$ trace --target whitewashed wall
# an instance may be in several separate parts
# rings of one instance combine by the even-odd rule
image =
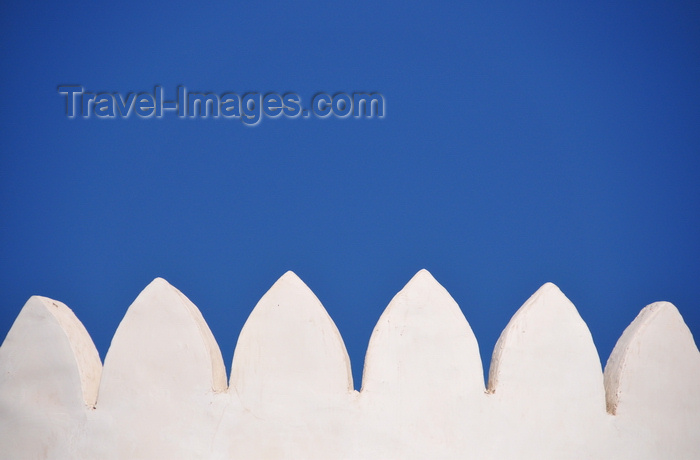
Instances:
[[[234,356],[229,385],[219,347],[196,306],[163,279],[155,279],[133,302],[116,332],[103,367],[89,335],[72,311],[60,302],[36,296],[28,300],[0,348],[0,459],[186,459],[295,459],[398,459],[694,459],[700,458],[700,352],[676,307],[664,301],[647,306],[624,332],[603,371],[589,331],[574,306],[554,284],[544,284],[515,314],[496,343],[486,389],[476,338],[454,299],[427,271],[420,271],[392,300],[374,329],[366,355],[362,391],[354,391],[347,352],[336,326],[312,291],[291,271],[282,276],[260,300],[241,332]]]

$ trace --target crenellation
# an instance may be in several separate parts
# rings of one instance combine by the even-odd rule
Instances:
[[[0,349],[0,459],[232,459],[499,459],[695,459],[700,457],[700,353],[677,308],[666,301],[648,305],[622,334],[603,372],[591,334],[572,302],[553,284],[546,283],[514,314],[495,346],[488,381],[485,386],[478,344],[471,327],[454,299],[426,270],[420,270],[392,300],[379,319],[368,345],[361,392],[353,390],[349,358],[339,331],[315,294],[292,272],[285,273],[261,298],[241,331],[234,355],[229,385],[219,347],[200,311],[186,296],[161,278],[154,279],[133,302],[117,329],[103,366],[88,333],[69,308],[57,301],[37,296],[28,299]]]

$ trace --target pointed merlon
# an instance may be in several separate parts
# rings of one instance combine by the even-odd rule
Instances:
[[[574,400],[578,401],[577,407],[586,407],[604,413],[605,407],[602,371],[598,355],[589,330],[568,298],[553,283],[546,283],[525,302],[512,318],[502,333],[495,347],[490,368],[488,388],[491,393],[497,393],[509,400],[519,401],[525,404],[544,404],[548,407],[539,410],[555,411],[557,406],[568,405]]]
[[[92,341],[84,327],[70,309],[62,303],[43,297],[33,296],[27,302],[16,319],[0,349],[0,447],[0,458],[76,458],[70,452],[73,442],[89,411],[94,406],[102,366],[97,352]]]
[[[480,395],[484,392],[483,371],[477,342],[472,330],[458,305],[443,286],[426,270],[420,270],[391,301],[381,316],[371,337],[366,357],[363,378],[362,393],[384,393],[391,398],[417,398],[423,395],[429,398],[443,398],[447,400],[463,398],[465,394]]]
[[[644,308],[622,335],[611,354],[605,369],[605,383],[608,411],[613,414],[644,411],[660,421],[665,415],[681,419],[685,415],[700,414],[700,355],[691,333],[677,309],[673,304],[666,302],[656,302]]]
[[[161,394],[172,400],[183,394],[200,393],[209,391],[220,392],[226,390],[226,374],[220,350],[213,335],[197,307],[183,294],[163,279],[157,278],[142,291],[129,308],[116,332],[106,357],[98,402],[98,406],[108,401],[117,405],[126,400],[137,405],[139,400]]]
[[[0,373],[3,377],[12,379],[25,388],[36,386],[49,390],[48,386],[57,385],[52,391],[68,394],[78,394],[84,405],[90,407],[95,405],[102,367],[98,353],[87,331],[72,311],[63,303],[42,296],[32,296],[24,306],[3,343],[0,354],[0,368],[7,371]]]
[[[245,406],[250,408],[282,401],[301,401],[318,398],[346,396],[353,388],[348,355],[338,329],[316,296],[293,272],[289,271],[280,278],[259,301],[246,322],[239,336],[233,359],[231,377],[231,388],[235,390]]]

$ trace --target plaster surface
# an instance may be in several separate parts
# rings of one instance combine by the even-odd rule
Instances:
[[[29,298],[0,348],[0,459],[316,459],[610,459],[700,459],[700,353],[678,310],[667,301],[648,305],[622,334],[603,372],[590,332],[574,306],[556,286],[548,282],[535,292],[512,317],[495,346],[486,386],[476,338],[457,303],[427,271],[421,269],[391,301],[373,331],[367,351],[361,392],[353,390],[349,358],[339,331],[314,293],[292,272],[285,273],[258,302],[239,335],[228,385],[219,346],[198,309],[187,297],[160,277],[147,286],[127,310],[102,365],[87,331],[65,304],[38,296]]]

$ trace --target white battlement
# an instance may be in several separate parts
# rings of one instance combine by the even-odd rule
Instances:
[[[0,348],[0,459],[229,460],[288,459],[299,460],[518,459],[700,459],[700,353],[678,310],[667,301],[648,305],[622,334],[603,372],[591,334],[572,303],[554,284],[546,283],[514,314],[495,346],[486,389],[477,340],[455,300],[427,271],[421,270],[392,300],[374,328],[366,355],[361,392],[354,391],[348,355],[337,327],[312,291],[292,272],[285,273],[258,302],[242,330],[234,354],[229,385],[220,349],[196,305],[160,277],[147,286],[129,308],[113,338],[103,366],[89,334],[70,309],[60,302],[35,295],[26,303]]]

